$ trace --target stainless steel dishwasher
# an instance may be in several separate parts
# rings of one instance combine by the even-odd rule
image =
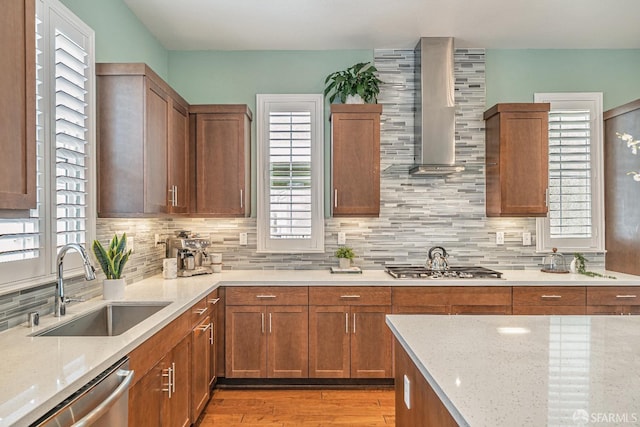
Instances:
[[[128,426],[128,391],[134,376],[134,371],[129,370],[129,358],[125,357],[95,378],[61,403],[47,414],[30,426],[82,427],[91,426],[97,427]]]

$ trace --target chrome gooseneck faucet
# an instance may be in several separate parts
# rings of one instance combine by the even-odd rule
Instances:
[[[66,304],[68,300],[65,297],[63,277],[63,263],[64,257],[69,250],[73,249],[81,255],[84,267],[86,280],[91,280],[95,279],[95,271],[84,248],[78,244],[74,243],[70,243],[61,248],[57,256],[57,274],[56,291],[54,299],[54,316],[58,317],[66,315]]]

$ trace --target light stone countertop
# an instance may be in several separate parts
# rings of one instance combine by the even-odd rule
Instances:
[[[439,279],[397,280],[381,270],[366,270],[361,274],[332,274],[327,270],[255,270],[239,271],[225,270],[220,274],[206,275],[165,281],[159,275],[127,286],[124,301],[172,301],[169,305],[121,335],[113,337],[32,337],[31,334],[70,320],[77,316],[107,303],[100,299],[68,305],[66,316],[61,319],[49,315],[41,317],[41,325],[35,328],[19,326],[0,333],[0,376],[2,383],[0,390],[0,426],[16,425],[21,426],[28,425],[139,345],[217,287],[222,285],[245,286],[265,285],[270,286],[330,286],[443,286],[447,285],[464,286],[572,285],[640,285],[640,277],[611,272],[618,280],[593,278],[572,274],[547,274],[532,270],[516,271],[504,271],[503,279]]]
[[[395,336],[459,425],[475,427],[578,426],[590,425],[605,426],[640,425],[640,316],[460,316],[388,315],[387,323]]]

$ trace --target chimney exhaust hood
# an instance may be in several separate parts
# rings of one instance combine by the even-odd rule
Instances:
[[[450,37],[422,37],[415,48],[415,69],[416,85],[414,131],[415,137],[414,160],[415,164],[408,173],[415,176],[440,176],[464,170],[464,166],[455,164],[455,122],[454,69],[454,39]]]

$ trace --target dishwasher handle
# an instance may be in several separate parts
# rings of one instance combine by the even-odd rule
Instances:
[[[86,427],[91,425],[109,410],[130,387],[134,378],[135,370],[129,370],[119,369],[116,375],[124,377],[123,381],[120,383],[108,397],[86,415],[70,427]]]

